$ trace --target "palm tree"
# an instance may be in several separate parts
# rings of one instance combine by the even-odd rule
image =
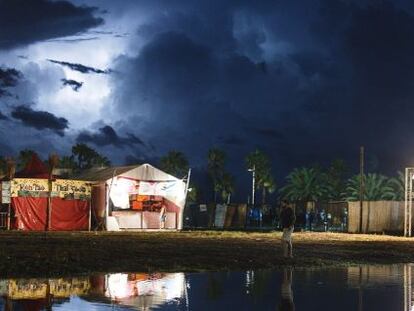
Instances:
[[[255,168],[255,185],[256,189],[260,189],[266,188],[265,183],[271,185],[273,180],[271,173],[271,168],[269,159],[267,155],[260,150],[256,149],[256,150],[248,155],[245,160],[247,170],[249,169]],[[270,185],[268,189],[271,189]],[[266,189],[263,191],[266,192]],[[263,196],[262,200],[263,201]]]
[[[346,172],[346,167],[344,161],[341,159],[335,159],[331,164],[327,171],[326,178],[327,178],[328,196],[330,200],[340,201],[344,199],[345,190],[346,186],[345,179],[344,177]]]
[[[96,154],[92,161],[92,165],[93,167],[104,168],[109,167],[111,164],[110,160],[106,157],[99,154]]]
[[[213,183],[214,195],[214,202],[217,202],[217,195],[220,191],[222,187],[220,184],[220,182],[223,178],[225,162],[226,158],[225,152],[217,148],[213,148],[208,151],[208,162],[207,169]]]
[[[189,165],[188,161],[183,153],[178,151],[173,150],[169,152],[168,153],[168,154],[160,159],[160,168],[166,172],[174,176],[182,177],[186,175],[188,171],[189,167]]]
[[[220,191],[223,202],[227,202],[228,199],[230,195],[234,193],[234,186],[235,182],[234,181],[234,177],[230,174],[226,172],[224,172],[220,183]]]
[[[77,166],[77,164],[75,160],[73,155],[69,156],[64,156],[61,158],[60,158],[58,167],[60,168],[67,169],[75,169]]]
[[[396,177],[393,177],[389,178],[388,182],[388,186],[392,188],[393,190],[393,194],[390,199],[396,201],[404,201],[405,199],[405,177],[403,173],[399,171],[398,171]]]
[[[368,175],[364,175],[365,184],[364,189],[363,200],[367,201],[390,200],[395,194],[393,188],[389,185],[389,181],[387,177],[383,175],[370,173]],[[351,178],[348,181],[346,189],[346,196],[348,201],[358,201],[360,198],[360,175],[356,175]]]
[[[282,197],[289,200],[293,202],[317,202],[326,197],[327,190],[326,175],[322,173],[315,168],[308,168],[304,167],[295,169],[286,177],[287,181],[286,185],[282,188],[280,190]]]
[[[77,159],[77,167],[80,169],[87,169],[92,167],[93,165],[93,159],[96,157],[97,153],[94,149],[91,148],[87,145],[83,143],[78,143],[72,147],[72,153],[73,157]]]
[[[2,178],[6,175],[7,171],[7,161],[4,157],[0,156],[0,178]]]
[[[266,197],[267,193],[273,193],[276,189],[276,184],[272,176],[270,175],[266,175],[263,180],[262,193],[262,205],[264,206],[266,203]]]
[[[77,159],[77,169],[89,169],[93,167],[107,167],[111,165],[109,159],[101,155],[96,151],[87,145],[83,143],[78,143],[72,147],[72,157],[71,155],[72,160]],[[71,161],[70,159],[67,161]]]

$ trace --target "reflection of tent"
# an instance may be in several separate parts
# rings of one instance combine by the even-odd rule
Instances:
[[[65,192],[66,198],[63,197],[61,187],[57,191],[53,190],[54,186],[62,185],[66,186],[71,181],[55,180],[49,180],[49,174],[47,166],[40,160],[36,154],[33,154],[30,160],[22,171],[16,173],[16,177],[11,182],[11,208],[15,218],[13,224],[14,228],[22,230],[37,230],[42,231],[47,229],[56,231],[77,230],[88,230],[90,217],[89,213],[90,205],[90,200],[85,197],[80,198],[73,195],[79,187],[74,186],[72,196],[68,195],[71,190]],[[89,187],[84,182],[83,189]],[[77,186],[80,181],[73,181]]]
[[[107,230],[137,229],[160,229],[160,211],[164,208],[166,212],[165,228],[170,229],[182,229],[182,219],[186,196],[186,185],[185,181],[168,174],[148,164],[133,166],[115,167],[98,170],[91,170],[78,177],[84,180],[97,181],[92,190],[92,207],[97,217],[105,220]]]
[[[184,273],[152,274],[125,274],[120,273],[116,274],[109,274],[106,278],[106,287],[105,296],[109,297],[113,301],[124,306],[129,306],[144,310],[151,309],[163,304],[182,298],[185,294],[185,278]]]

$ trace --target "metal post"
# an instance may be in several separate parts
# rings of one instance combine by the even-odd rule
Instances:
[[[89,201],[89,220],[88,227],[88,231],[91,231],[91,222],[92,210],[91,201]]]
[[[362,145],[360,148],[360,195],[359,193],[360,199],[360,216],[359,229],[359,233],[362,233],[363,221],[363,210],[364,190],[364,148]]]
[[[48,184],[48,188],[47,207],[47,218],[46,227],[46,231],[50,231],[51,229],[51,225],[52,207],[52,200],[51,196],[52,192],[52,181],[49,177]]]
[[[405,168],[405,195],[404,214],[404,235],[406,238],[408,234],[407,230],[408,218],[408,191],[409,169],[407,168]]]
[[[409,198],[408,203],[408,236],[411,237],[412,235],[412,212],[413,194],[413,169],[410,169],[409,172],[409,185],[408,190],[409,188],[408,195]]]
[[[255,202],[255,166],[253,166],[252,173],[252,205],[254,208]]]
[[[192,172],[191,168],[189,168],[188,173],[186,184],[185,191],[185,196],[187,199],[187,195],[189,187],[190,180],[191,174],[191,170]]]
[[[11,224],[11,203],[8,203],[7,221],[7,230],[10,230]]]

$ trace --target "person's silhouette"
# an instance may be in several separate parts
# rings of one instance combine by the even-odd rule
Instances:
[[[281,286],[281,299],[278,310],[281,311],[294,311],[295,309],[293,298],[292,287],[291,289],[292,283],[292,268],[284,268],[283,271],[283,278]]]

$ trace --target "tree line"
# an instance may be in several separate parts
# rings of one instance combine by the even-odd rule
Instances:
[[[350,175],[343,160],[339,159],[332,161],[330,165],[326,167],[315,165],[293,169],[286,177],[282,187],[278,188],[272,173],[270,157],[262,151],[257,149],[245,156],[245,170],[255,170],[255,189],[262,205],[267,203],[269,194],[274,194],[274,198],[297,202],[357,201],[360,195],[360,174]],[[226,203],[236,191],[235,178],[226,168],[229,160],[225,152],[218,148],[211,148],[206,155],[206,169],[211,184],[213,196],[207,200],[212,200],[216,203]],[[397,172],[396,176],[390,177],[376,173],[371,173],[364,175],[364,200],[372,201],[383,200],[404,200],[404,188],[405,178],[401,172]],[[71,154],[63,156],[58,161],[57,168],[70,170],[74,174],[93,167],[104,168],[112,165],[108,159],[86,144],[78,143],[71,147]],[[161,169],[174,176],[181,178],[186,176],[190,166],[187,157],[180,151],[172,150],[160,158],[157,164]],[[29,149],[20,151],[15,161],[17,170],[22,170],[31,158],[34,151]],[[190,202],[197,202],[199,198],[198,192],[199,188],[192,181],[190,185],[191,191],[188,198]],[[8,159],[0,156],[0,173],[5,173]]]
[[[350,175],[344,161],[340,159],[333,160],[327,168],[317,165],[295,168],[286,176],[283,186],[278,189],[272,173],[270,158],[263,152],[257,149],[245,156],[245,169],[255,169],[255,188],[261,198],[260,205],[266,205],[268,194],[276,194],[277,200],[287,200],[293,202],[321,202],[344,201],[358,201],[360,197],[360,174]],[[400,201],[404,200],[405,178],[401,172],[397,172],[396,176],[391,177],[376,173],[370,173],[363,175],[364,183],[363,199],[367,201],[390,200]],[[234,176],[226,170],[227,155],[223,150],[213,148],[208,151],[207,157],[207,171],[212,182],[214,197],[214,202],[225,202],[236,191]],[[172,174],[178,176],[184,176],[188,170],[189,164],[184,154],[178,151],[172,151],[160,159],[160,168]],[[196,196],[192,197],[195,201]]]

